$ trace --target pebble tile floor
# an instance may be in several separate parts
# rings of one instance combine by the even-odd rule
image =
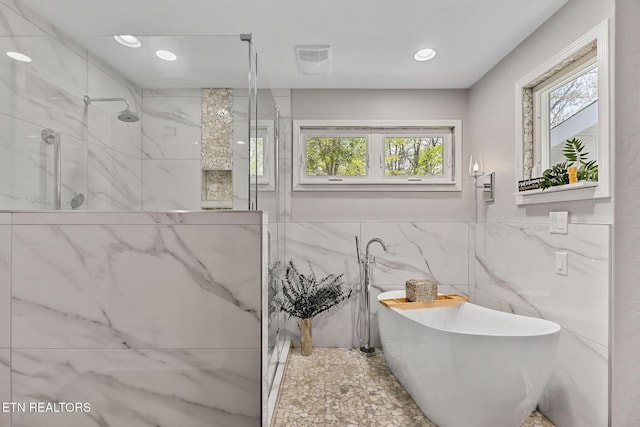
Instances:
[[[325,426],[356,427],[367,426],[438,427],[425,416],[388,368],[382,352],[378,349],[373,357],[368,358],[362,357],[358,349],[314,348],[311,356],[305,357],[301,355],[299,348],[292,348],[289,355],[272,424],[272,427],[307,426],[321,427]],[[525,422],[522,427],[556,427],[536,410]]]

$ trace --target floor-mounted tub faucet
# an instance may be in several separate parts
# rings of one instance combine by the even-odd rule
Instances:
[[[386,244],[379,238],[372,238],[367,244],[365,248],[365,255],[363,259],[360,250],[359,237],[355,235],[357,259],[358,257],[360,284],[360,310],[357,319],[356,331],[361,345],[360,351],[368,355],[372,355],[375,351],[371,344],[371,329],[370,290],[371,286],[370,281],[371,273],[370,275],[371,264],[375,264],[375,257],[370,254],[370,248],[371,244],[376,243],[380,244],[383,250],[387,252]],[[364,321],[366,335],[366,339],[361,338],[361,333],[362,317]]]

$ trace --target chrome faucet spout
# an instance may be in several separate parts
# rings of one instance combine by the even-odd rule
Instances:
[[[385,243],[384,242],[384,241],[379,238],[373,238],[367,243],[366,248],[366,259],[368,259],[369,255],[369,248],[372,243],[379,243],[384,251],[387,252],[387,248]]]

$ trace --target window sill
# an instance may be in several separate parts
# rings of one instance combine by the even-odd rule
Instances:
[[[545,189],[535,189],[513,193],[516,199],[516,205],[522,205],[542,203],[548,203],[579,200],[584,200],[609,197],[600,191],[598,182],[590,182],[582,181],[575,184],[570,184],[552,187]]]
[[[411,183],[405,182],[366,183],[335,183],[319,182],[317,183],[298,183],[294,185],[293,191],[310,191],[365,192],[373,191],[378,192],[382,192],[386,191],[393,192],[461,192],[460,183],[452,182],[433,183],[415,182]]]

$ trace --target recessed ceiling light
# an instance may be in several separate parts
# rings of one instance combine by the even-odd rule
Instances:
[[[21,53],[15,52],[6,52],[6,55],[11,58],[18,61],[25,62],[31,62],[32,60],[31,58]]]
[[[436,51],[432,49],[428,48],[424,48],[426,49],[421,49],[416,52],[413,57],[417,61],[427,61],[433,59],[436,55]]]
[[[141,47],[141,42],[135,37],[131,35],[114,35],[114,39],[119,43],[124,46],[131,48],[137,48]]]
[[[175,61],[178,57],[173,53],[169,51],[163,50],[158,50],[157,52],[156,50],[156,55],[161,59],[165,60],[166,61]]]

